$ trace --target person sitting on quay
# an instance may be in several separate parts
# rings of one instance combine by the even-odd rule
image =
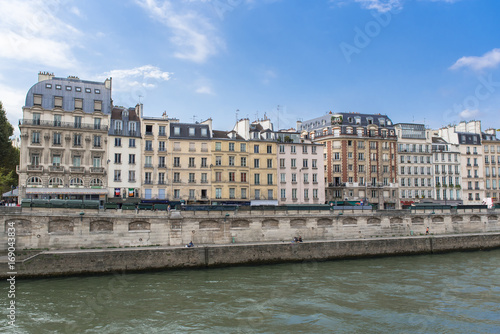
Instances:
[[[190,243],[185,246],[188,248],[194,247],[194,245],[192,241],[190,241]]]

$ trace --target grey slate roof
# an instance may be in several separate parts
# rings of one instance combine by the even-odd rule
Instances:
[[[205,124],[189,123],[170,123],[170,136],[169,138],[173,139],[177,138],[180,139],[194,139],[198,140],[203,139],[210,139],[211,135],[209,125]],[[201,131],[202,129],[206,129],[207,136],[202,136]],[[179,127],[180,133],[176,135],[174,129]],[[189,135],[189,129],[194,129],[194,135]]]

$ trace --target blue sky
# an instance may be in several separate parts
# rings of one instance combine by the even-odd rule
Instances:
[[[22,113],[26,92],[36,82],[38,71],[49,71],[60,77],[75,75],[82,79],[103,81],[107,77],[113,77],[113,97],[115,105],[132,106],[141,100],[147,116],[159,116],[164,112],[185,122],[200,121],[212,117],[215,129],[231,129],[237,117],[261,118],[266,114],[278,126],[278,105],[280,105],[279,128],[295,127],[296,120],[314,118],[330,111],[386,114],[395,122],[420,122],[434,128],[463,120],[481,119],[484,127],[500,127],[500,20],[496,17],[500,9],[500,2],[492,0],[314,0],[113,0],[105,1],[37,0],[15,1],[0,0],[0,96],[11,122],[16,125]]]

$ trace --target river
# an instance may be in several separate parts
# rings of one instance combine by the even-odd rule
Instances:
[[[208,269],[181,270],[147,273],[26,280],[18,280],[16,289],[16,328],[8,327],[6,316],[0,325],[0,331],[7,333],[500,333],[500,250],[491,251],[434,255],[367,259]],[[6,315],[7,298],[0,298],[0,304]]]

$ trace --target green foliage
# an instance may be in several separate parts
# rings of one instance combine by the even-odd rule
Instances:
[[[4,111],[2,102],[0,100],[0,187],[1,193],[3,193],[11,190],[11,186],[17,187],[18,183],[18,177],[16,173],[16,167],[19,163],[20,153],[18,149],[12,146],[10,138],[13,135],[14,129],[7,119],[5,109]]]

